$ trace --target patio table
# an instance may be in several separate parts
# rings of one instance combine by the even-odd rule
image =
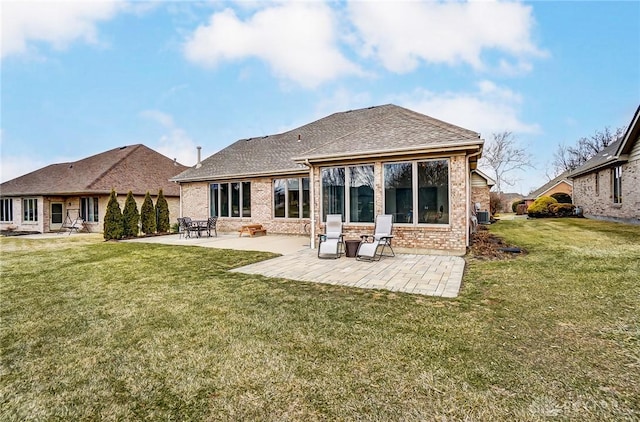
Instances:
[[[361,243],[361,240],[346,240],[344,241],[345,245],[345,255],[346,257],[355,258],[357,254],[358,249]]]

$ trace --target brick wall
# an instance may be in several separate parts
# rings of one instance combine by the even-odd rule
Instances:
[[[461,155],[452,157],[449,164],[450,178],[450,201],[449,224],[416,226],[398,223],[394,224],[394,248],[405,249],[418,249],[424,251],[438,251],[463,255],[466,250],[467,210],[466,204],[467,194],[466,157]],[[251,178],[251,217],[239,218],[221,217],[218,221],[218,230],[222,232],[238,231],[242,224],[262,224],[269,233],[288,234],[310,234],[311,219],[285,219],[273,217],[272,178]],[[182,183],[182,215],[198,219],[208,218],[209,214],[209,182]],[[316,167],[313,170],[313,196],[316,233],[323,233],[324,225],[321,220],[320,197],[321,188],[320,179],[320,169]],[[383,162],[374,162],[375,214],[383,214]],[[357,238],[362,234],[372,234],[374,225],[370,223],[345,224],[344,229],[347,238]],[[292,177],[306,177],[308,174],[300,174]]]
[[[612,169],[605,169],[574,179],[573,192],[573,201],[576,206],[582,207],[584,215],[591,218],[619,220],[636,224],[640,223],[640,160],[634,160],[622,165],[622,202],[614,205],[613,196]],[[596,178],[598,178],[598,188],[596,191]]]

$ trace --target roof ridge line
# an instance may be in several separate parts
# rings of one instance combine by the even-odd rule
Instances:
[[[90,188],[98,182],[108,173],[112,170],[126,158],[130,156],[131,154],[142,146],[142,144],[134,144],[132,149],[126,152],[124,156],[120,159],[115,161],[112,165],[99,175],[85,187]],[[129,145],[125,145],[124,148],[130,147]],[[117,148],[122,149],[123,147]]]

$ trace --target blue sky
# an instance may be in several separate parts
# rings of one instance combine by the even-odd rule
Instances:
[[[142,143],[188,166],[196,163],[196,146],[202,146],[203,159],[240,138],[278,133],[339,111],[392,103],[477,131],[489,143],[494,132],[512,131],[519,145],[529,150],[535,167],[512,175],[514,184],[503,190],[526,193],[547,182],[555,149],[561,143],[568,145],[607,126],[614,128],[628,125],[640,99],[640,2],[427,2],[357,1],[127,2],[95,1],[29,2],[1,2],[2,33],[0,127],[1,179],[5,181],[52,163],[73,161],[120,146]]]

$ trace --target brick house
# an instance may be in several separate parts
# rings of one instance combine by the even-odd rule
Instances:
[[[530,193],[525,198],[525,205],[528,207],[538,198],[542,196],[550,196],[555,193],[565,193],[572,197],[573,197],[573,183],[569,176],[569,172],[564,172],[548,182]]]
[[[477,168],[471,172],[471,198],[472,204],[477,207],[479,211],[490,212],[490,190],[495,185],[495,181]]]
[[[581,208],[585,216],[589,218],[610,220],[636,224],[640,224],[640,105],[624,135],[624,136],[611,144],[583,165],[572,172],[574,199],[574,203]]]
[[[173,178],[181,186],[181,215],[196,218],[218,216],[218,228],[223,231],[236,231],[244,224],[261,224],[271,233],[315,235],[322,232],[327,213],[343,215],[345,238],[357,238],[359,234],[372,232],[376,215],[385,213],[394,215],[394,248],[464,254],[469,241],[471,196],[471,171],[475,169],[484,143],[478,133],[449,124],[398,106],[390,104],[336,113],[300,127],[280,134],[240,140],[204,160]]]
[[[155,202],[159,189],[162,189],[169,206],[170,218],[178,215],[180,198],[179,186],[168,179],[188,168],[141,144],[137,144],[113,149],[75,162],[53,164],[0,184],[0,229],[30,232],[43,232],[58,231],[70,220],[74,221],[78,217],[83,219],[88,230],[94,232],[102,232],[104,217],[111,190],[115,189],[122,210],[127,193],[131,190],[140,211],[146,192],[149,192]]]

